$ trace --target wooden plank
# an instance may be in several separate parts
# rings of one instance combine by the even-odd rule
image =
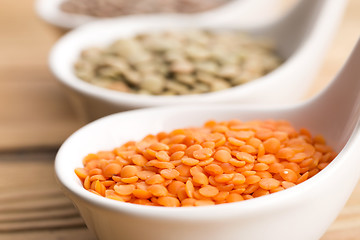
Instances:
[[[87,230],[85,225],[77,210],[68,198],[64,196],[55,179],[53,162],[56,151],[50,151],[46,152],[31,152],[1,153],[0,156],[1,169],[2,173],[0,177],[0,239],[41,239],[65,239],[95,239],[94,235]]]
[[[0,68],[0,103],[2,104],[0,114],[0,132],[2,136],[0,139],[0,149],[17,149],[25,147],[48,147],[57,146],[75,130],[81,126],[80,121],[77,121],[76,115],[73,111],[62,90],[62,86],[56,82],[55,83],[49,71],[40,66],[32,66],[22,67],[20,71],[16,71],[16,67],[10,68]]]
[[[64,208],[48,209],[40,210],[36,209],[36,211],[26,211],[14,212],[2,213],[0,216],[0,223],[4,222],[7,223],[35,221],[42,220],[53,219],[62,218],[79,217],[78,211],[71,205],[72,206],[68,208]],[[3,227],[2,224],[1,227]]]
[[[55,155],[55,151],[50,151],[46,152],[28,152],[6,153],[0,154],[0,160],[2,173],[0,176],[0,239],[5,240],[27,239],[42,240],[40,239],[53,240],[61,239],[68,240],[72,239],[87,240],[96,239],[94,235],[88,231],[76,208],[72,204],[69,199],[63,195],[54,177],[53,162]]]
[[[61,88],[50,72],[48,66],[48,53],[54,43],[64,33],[45,23],[37,17],[34,11],[34,1],[24,1],[20,4],[11,0],[0,0],[1,5],[0,10],[0,104],[0,150],[5,150],[22,148],[58,146],[66,137],[82,125],[78,119]]]
[[[73,240],[96,240],[96,237],[91,233],[89,231],[86,227],[82,227],[80,228],[75,228],[57,229],[38,231],[17,232],[0,234],[0,238],[3,240],[25,240],[23,239],[30,240]]]

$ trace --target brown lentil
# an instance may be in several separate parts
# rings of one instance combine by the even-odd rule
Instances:
[[[149,135],[137,142],[130,141],[111,151],[101,151],[95,154],[91,153],[84,157],[83,162],[84,167],[79,167],[74,170],[86,190],[109,199],[143,205],[175,207],[184,206],[202,206],[241,201],[263,196],[290,188],[307,180],[325,168],[336,157],[336,153],[328,146],[323,138],[317,136],[313,137],[308,130],[304,129],[298,132],[287,122],[272,120],[243,122],[236,120],[217,122],[212,120],[205,123],[203,127],[178,129],[168,133],[162,132],[156,135]],[[264,153],[259,155],[259,151],[262,145]],[[237,145],[235,139],[245,143]]]

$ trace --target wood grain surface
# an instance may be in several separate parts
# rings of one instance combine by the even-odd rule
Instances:
[[[0,99],[0,149],[6,150],[24,148],[57,146],[69,135],[81,125],[59,85],[48,69],[47,59],[50,49],[63,32],[45,23],[36,16],[34,9],[34,1],[25,0],[20,2],[9,0],[0,0]]]
[[[87,229],[78,212],[67,198],[61,192],[54,177],[53,162],[57,149],[67,136],[84,124],[74,111],[58,83],[49,71],[47,61],[49,51],[54,43],[63,35],[63,31],[44,22],[35,15],[33,0],[22,1],[0,0],[0,172],[0,240],[68,240],[72,239],[85,240],[96,240],[95,236]],[[310,97],[322,89],[341,67],[348,56],[359,36],[360,31],[360,0],[349,0],[343,19],[334,38],[317,77],[306,97]],[[331,226],[321,240],[355,240],[360,239],[360,183],[339,216]]]

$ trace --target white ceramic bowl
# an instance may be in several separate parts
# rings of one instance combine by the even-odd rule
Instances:
[[[70,97],[79,112],[83,113],[83,118],[94,119],[116,112],[146,107],[181,104],[222,103],[235,103],[272,104],[281,103],[285,100],[289,103],[296,102],[302,99],[309,89],[327,48],[335,32],[337,25],[341,18],[346,1],[312,0],[301,2],[283,18],[266,26],[245,26],[237,22],[224,24],[209,21],[210,17],[195,16],[191,17],[180,15],[158,15],[134,16],[118,19],[102,20],[87,24],[68,33],[57,42],[50,53],[50,68],[59,81],[67,88]],[[142,32],[184,29],[190,28],[225,29],[242,30],[251,34],[264,36],[274,40],[279,54],[286,60],[283,64],[272,72],[254,81],[222,91],[195,95],[179,96],[146,96],[124,93],[117,91],[101,88],[90,84],[76,77],[73,71],[73,66],[82,50],[91,46],[104,46],[119,38],[129,37]]]
[[[248,24],[261,23],[269,20],[275,17],[281,9],[281,0],[233,0],[228,3],[216,8],[206,11],[187,15],[191,15],[197,14],[206,17],[208,16],[214,19],[214,21],[219,21],[219,16],[226,14],[225,20],[222,16],[220,21],[239,21]],[[102,18],[84,15],[67,13],[60,9],[60,5],[67,0],[35,0],[35,10],[39,17],[45,21],[55,26],[66,29],[72,29],[80,26],[84,24],[102,19]]]
[[[208,119],[227,120],[237,118],[243,120],[276,118],[287,119],[298,127],[301,121],[308,120],[309,116],[304,114],[296,117],[284,108],[247,107],[227,106],[184,106],[137,110],[111,115],[91,123],[73,134],[61,147],[56,157],[55,168],[58,179],[65,193],[76,205],[90,230],[101,240],[123,239],[130,240],[183,240],[236,240],[240,239],[253,240],[273,239],[282,240],[288,239],[297,240],[314,240],[319,239],[339,213],[352,191],[360,175],[360,153],[358,149],[360,142],[359,128],[340,153],[325,169],[310,179],[292,188],[265,196],[240,202],[210,206],[186,208],[176,208],[145,206],[115,201],[98,196],[85,190],[74,172],[75,167],[82,167],[82,158],[88,154],[103,150],[111,150],[129,140],[140,140],[148,133],[156,133],[162,131],[168,131],[179,127],[200,126]],[[342,147],[339,143],[336,150]],[[338,135],[335,130],[331,132]],[[333,144],[336,139],[331,139]]]
[[[152,240],[224,240],[235,240],[239,239],[254,240],[272,239],[313,240],[319,239],[336,217],[350,195],[360,177],[360,152],[358,147],[360,143],[360,109],[359,100],[360,80],[354,76],[359,76],[360,40],[346,64],[329,85],[316,96],[303,103],[281,106],[268,107],[261,105],[254,106],[200,105],[142,109],[111,115],[91,123],[81,129],[68,138],[59,150],[55,163],[56,174],[63,189],[79,209],[88,227],[102,240],[118,239],[137,240],[147,239]],[[213,206],[185,208],[171,208],[139,205],[115,201],[98,196],[85,190],[74,172],[75,167],[81,167],[83,156],[102,150],[111,150],[130,140],[140,140],[147,135],[178,128],[199,126],[211,119],[219,121],[237,119],[244,121],[252,120],[281,119],[289,121],[295,128],[306,127],[314,135],[322,134],[328,143],[339,155],[324,169],[310,179],[289,189],[250,200]]]

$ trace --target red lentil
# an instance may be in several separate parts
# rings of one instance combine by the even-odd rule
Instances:
[[[137,204],[157,206],[176,207],[202,206],[241,201],[263,196],[287,189],[305,181],[324,169],[337,155],[321,136],[312,136],[308,130],[303,128],[297,132],[288,122],[275,120],[242,122],[237,119],[226,122],[209,121],[199,128],[176,129],[169,133],[161,132],[155,135],[148,135],[138,142],[130,141],[111,151],[101,151],[97,153],[91,153],[84,157],[83,162],[84,167],[75,168],[74,172],[81,181],[85,189],[93,193],[110,199]]]

